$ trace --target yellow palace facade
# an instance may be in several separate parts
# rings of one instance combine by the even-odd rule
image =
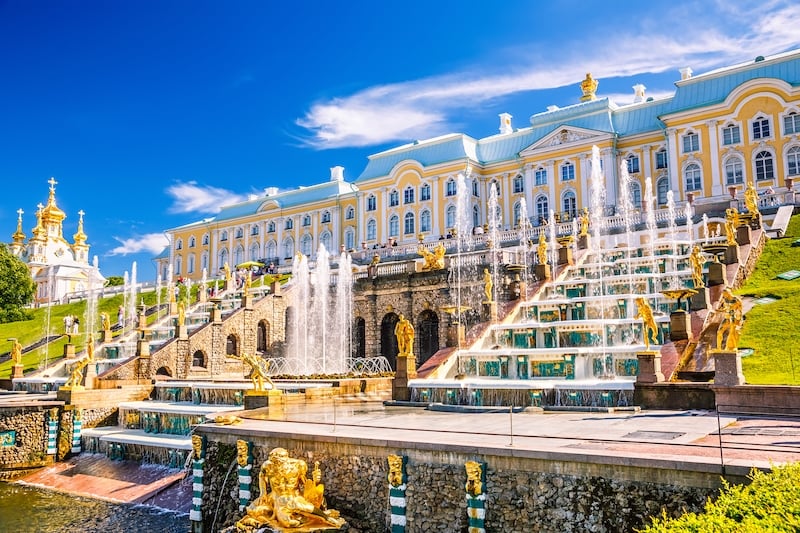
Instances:
[[[741,196],[750,181],[761,192],[779,193],[792,190],[794,180],[800,176],[800,49],[697,75],[682,68],[672,96],[655,99],[646,97],[643,85],[634,86],[634,103],[620,106],[596,94],[598,82],[589,75],[580,84],[581,94],[577,104],[561,108],[554,106],[531,116],[528,127],[514,128],[511,115],[501,113],[499,133],[479,140],[464,134],[451,134],[407,144],[369,156],[365,169],[354,181],[345,181],[342,167],[332,167],[329,181],[284,192],[272,187],[247,201],[223,207],[217,216],[165,231],[171,244],[156,260],[160,276],[165,277],[171,264],[173,275],[200,280],[204,272],[214,278],[226,262],[230,267],[252,259],[287,266],[298,251],[313,258],[320,244],[333,253],[439,240],[455,227],[459,175],[464,175],[472,228],[487,225],[489,189],[496,186],[503,227],[515,227],[525,211],[534,227],[548,218],[551,209],[562,222],[575,217],[578,211],[591,203],[589,188],[593,145],[599,148],[605,182],[607,211],[612,215],[619,200],[621,166],[624,162],[633,181],[629,189],[634,206],[642,206],[649,180],[658,207],[665,207],[670,190],[676,203],[691,202],[697,207]]]

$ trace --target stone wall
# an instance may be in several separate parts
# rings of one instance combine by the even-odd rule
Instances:
[[[407,532],[466,531],[465,462],[472,460],[486,463],[486,530],[490,532],[586,532],[631,531],[646,525],[648,517],[665,512],[676,516],[686,511],[699,511],[720,486],[720,472],[693,463],[661,464],[626,458],[595,458],[591,463],[581,456],[524,454],[520,457],[508,450],[484,450],[481,455],[462,446],[449,450],[426,449],[422,446],[403,449],[331,438],[304,442],[297,439],[241,435],[254,445],[253,498],[258,496],[256,472],[273,447],[285,447],[292,457],[305,459],[311,466],[319,460],[328,507],[341,511],[352,531],[383,532],[390,529],[387,455],[394,454],[407,455]],[[203,505],[204,527],[216,531],[238,521],[236,476],[227,474],[236,459],[234,429],[225,434],[214,432],[209,435]],[[731,482],[746,482],[746,472],[742,471]]]

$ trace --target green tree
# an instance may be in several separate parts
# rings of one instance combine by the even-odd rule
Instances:
[[[109,286],[119,286],[124,285],[124,277],[120,276],[109,276],[107,279],[106,285]]]
[[[29,319],[31,314],[23,308],[32,302],[35,294],[35,284],[26,265],[17,257],[13,255],[5,244],[0,244],[0,323]]]

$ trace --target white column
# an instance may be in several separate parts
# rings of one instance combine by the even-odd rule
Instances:
[[[433,176],[430,181],[431,191],[430,213],[431,215],[431,237],[437,237],[443,234],[440,229],[440,216],[442,215],[444,207],[439,201],[440,193],[439,189],[441,186],[442,181],[439,176]]]
[[[679,168],[678,155],[677,130],[674,128],[669,128],[666,130],[667,142],[668,160],[669,160],[667,172],[669,184],[668,190],[672,190],[675,193],[680,193],[680,188],[678,185]]]
[[[612,205],[617,205],[619,201],[618,194],[618,175],[617,162],[614,151],[609,148],[601,151],[601,158],[603,161],[603,169],[605,182],[606,194],[605,206]]]
[[[651,146],[645,144],[642,148],[643,153],[642,170],[644,178],[650,177],[652,181],[652,171],[653,165],[651,160],[652,156],[652,151]],[[644,187],[642,190],[642,197],[644,200]]]
[[[718,121],[714,120],[710,120],[706,122],[709,139],[709,143],[710,153],[708,158],[711,174],[711,181],[712,187],[711,192],[711,196],[718,196],[723,195],[725,191],[722,174],[720,171],[720,151],[718,126]]]
[[[276,227],[276,253],[279,261],[283,261],[283,255],[284,251],[283,244],[284,237],[283,236],[285,222],[285,218],[281,216],[275,219]]]

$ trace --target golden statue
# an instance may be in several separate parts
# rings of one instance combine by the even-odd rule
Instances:
[[[226,284],[226,289],[229,289],[231,286],[231,278],[232,280],[231,270],[229,266],[227,261],[226,261],[223,266],[224,276]]]
[[[84,369],[94,361],[94,347],[91,333],[87,342],[87,356],[75,363],[70,371],[70,375],[63,387],[69,389],[81,387],[84,376]]]
[[[224,415],[218,415],[214,417],[214,422],[221,425],[236,425],[241,423],[242,419],[236,415],[226,414],[228,415],[222,414]]]
[[[265,389],[265,383],[269,383],[270,389],[275,389],[275,385],[268,375],[269,363],[270,362],[257,355],[246,354],[242,354],[242,356],[230,355],[228,356],[240,360],[251,367],[251,377],[253,384],[253,390],[257,392],[263,392]]]
[[[737,246],[738,244],[736,240],[736,233],[737,229],[740,224],[739,215],[738,211],[734,208],[728,208],[726,210],[725,231],[727,240],[726,243],[729,246]]]
[[[491,274],[487,268],[484,269],[484,274],[483,278],[484,282],[484,291],[486,302],[492,302],[493,300],[492,298],[493,282]]]
[[[467,479],[465,486],[466,493],[472,496],[477,496],[483,493],[482,474],[482,465],[475,461],[467,461],[465,464]]]
[[[403,484],[403,457],[398,455],[390,454],[387,458],[389,468],[388,481],[392,487],[398,487]]]
[[[177,325],[182,327],[185,323],[185,304],[182,299],[177,305]]]
[[[246,292],[250,290],[252,285],[252,282],[251,271],[248,270],[246,274],[244,283],[245,291]]]
[[[411,355],[413,349],[414,335],[414,328],[410,321],[401,314],[398,322],[395,328],[395,333],[398,345],[399,355]]]
[[[744,196],[745,205],[750,215],[751,219],[756,220],[760,218],[760,212],[758,208],[758,193],[752,181],[750,181],[745,189]]]
[[[444,268],[444,258],[446,250],[444,244],[440,243],[433,248],[433,253],[423,246],[419,246],[417,254],[423,256],[424,262],[423,270],[439,270]]]
[[[321,475],[318,461],[314,467],[311,477],[307,477],[308,469],[307,463],[300,459],[290,458],[287,451],[282,448],[275,448],[269,454],[268,460],[262,464],[259,475],[259,487],[260,495],[247,507],[245,516],[235,524],[238,531],[250,531],[267,526],[279,531],[306,532],[341,528],[346,522],[339,517],[339,511],[326,509],[323,493],[324,485],[320,483]]]
[[[203,437],[194,433],[191,438],[193,451],[195,460],[201,460],[203,453]]]
[[[537,255],[539,264],[547,264],[547,245],[545,237],[544,232],[540,232],[539,237],[537,249]]]
[[[592,77],[591,73],[587,73],[585,78],[580,84],[583,95],[580,99],[581,102],[596,100],[596,92],[599,82]]]
[[[723,316],[717,331],[717,337],[716,341],[718,350],[735,351],[737,347],[744,316],[742,300],[738,296],[734,295],[730,288],[725,288],[720,301],[720,306],[717,312]]]
[[[582,237],[588,236],[589,220],[589,213],[588,208],[584,207],[582,213],[579,217],[579,221],[580,227],[579,232],[579,236]]]
[[[105,313],[101,313],[101,319],[102,327],[104,331],[110,331],[111,327],[110,320],[108,313],[103,312]]]
[[[237,439],[236,443],[237,455],[237,462],[239,466],[243,467],[247,466],[250,453],[249,443],[242,439]]]
[[[658,337],[658,330],[652,309],[648,301],[643,297],[637,297],[635,301],[637,306],[637,314],[635,318],[643,320],[643,336],[646,347],[649,351],[651,341],[653,344],[657,343]]]
[[[705,287],[703,277],[703,267],[705,263],[705,259],[703,256],[701,249],[699,245],[695,245],[689,257],[689,261],[692,273],[693,284],[693,288],[700,288]]]
[[[10,355],[12,361],[14,365],[21,365],[22,353],[22,346],[18,339],[14,337],[12,344]]]

